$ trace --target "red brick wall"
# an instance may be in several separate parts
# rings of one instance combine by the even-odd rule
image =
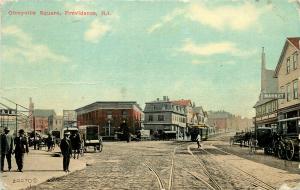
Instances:
[[[34,121],[35,129],[38,131],[45,132],[45,130],[48,130],[48,118],[46,117],[34,117]]]
[[[122,109],[106,110],[108,109],[102,110],[100,109],[98,110],[83,114],[78,114],[77,116],[77,120],[78,126],[85,125],[99,125],[102,135],[104,134],[104,127],[109,125],[108,124],[108,120],[107,116],[109,112],[111,112],[112,118],[110,119],[111,123],[110,124],[114,131],[118,131],[120,126],[124,119],[125,119],[130,130],[130,132],[134,134],[136,130],[140,128],[141,114],[142,113],[133,109]],[[128,113],[124,115],[123,116],[124,111]]]

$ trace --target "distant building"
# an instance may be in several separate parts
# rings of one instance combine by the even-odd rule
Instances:
[[[183,99],[179,100],[173,100],[172,103],[176,105],[180,105],[180,106],[184,107],[185,111],[186,119],[186,126],[188,127],[192,127],[193,121],[194,112],[193,111],[193,106],[191,100],[188,100]]]
[[[63,110],[63,126],[64,128],[73,127],[77,127],[77,114],[75,110]]]
[[[50,116],[56,116],[56,114],[54,110],[50,109],[34,109],[33,116],[33,125],[35,126],[35,130],[40,132],[45,133],[49,132],[49,125],[48,120]]]
[[[209,126],[208,122],[207,113],[203,110],[204,109],[200,106],[196,107],[193,107],[193,113],[192,126],[196,126],[207,127]]]
[[[185,107],[177,102],[171,101],[170,102],[169,98],[165,95],[161,101],[158,97],[156,101],[147,102],[144,110],[145,117],[144,124],[145,129],[151,130],[151,135],[158,133],[158,135],[164,135],[168,138],[184,139],[185,133],[187,131],[186,124],[186,116]]]
[[[60,116],[52,115],[48,117],[48,129],[49,131],[56,130],[61,131],[63,127],[63,116]]]
[[[230,127],[231,129],[231,120],[233,116],[231,113],[224,111],[209,111],[208,114],[208,124],[211,126],[215,127],[216,130],[223,131],[227,131]]]
[[[86,125],[100,125],[100,134],[105,137],[114,137],[116,131],[118,131],[121,124],[124,120],[126,121],[130,131],[130,133],[135,134],[136,130],[140,130],[143,116],[142,110],[138,104],[134,101],[99,101],[101,102],[96,102],[82,107],[75,110],[77,114],[77,126]]]

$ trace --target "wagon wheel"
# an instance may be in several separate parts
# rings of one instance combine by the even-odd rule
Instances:
[[[285,147],[284,142],[280,141],[278,144],[277,150],[277,154],[278,158],[283,159],[285,156]]]
[[[292,160],[295,152],[295,149],[294,144],[292,140],[288,140],[286,143],[286,148],[285,146],[286,150],[286,156],[287,160]]]

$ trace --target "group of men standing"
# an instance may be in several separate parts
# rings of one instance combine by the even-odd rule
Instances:
[[[6,127],[3,134],[2,133],[0,139],[1,147],[1,172],[4,172],[4,164],[5,158],[7,159],[8,167],[8,171],[10,171],[12,167],[11,166],[11,155],[15,153],[15,158],[18,169],[17,170],[18,172],[22,172],[23,166],[23,164],[24,154],[29,152],[27,139],[24,135],[24,130],[22,129],[19,130],[19,136],[14,139],[13,139],[12,135],[9,134],[10,130]]]

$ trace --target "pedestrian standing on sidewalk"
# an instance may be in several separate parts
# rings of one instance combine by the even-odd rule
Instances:
[[[69,138],[70,134],[70,132],[66,132],[64,135],[64,137],[61,141],[60,146],[61,152],[63,156],[63,170],[66,172],[70,172],[69,169],[69,167],[70,159],[72,155],[72,150],[71,143]]]
[[[128,141],[126,142],[129,143],[130,141],[130,137],[129,128],[126,122],[126,120],[123,120],[123,122],[120,127],[123,132],[123,136],[124,140]]]
[[[49,132],[47,139],[46,140],[46,141],[48,149],[48,153],[50,151],[52,151],[52,145],[53,147],[52,141],[53,143],[53,138]]]
[[[10,172],[11,168],[11,155],[13,151],[13,149],[14,143],[13,138],[9,133],[10,130],[6,127],[4,128],[4,132],[5,133],[1,134],[1,172],[5,171],[4,170],[4,163],[5,157],[6,157],[8,165],[8,169]]]
[[[26,152],[28,155],[28,151],[29,152],[27,139],[24,134],[24,130],[22,129],[20,129],[19,132],[19,136],[15,138],[15,149],[14,154],[15,152],[15,157],[18,168],[17,172],[22,172],[23,166],[24,153]]]
[[[201,143],[201,137],[199,133],[198,134],[196,139],[197,143],[199,149],[201,146],[200,141]]]

